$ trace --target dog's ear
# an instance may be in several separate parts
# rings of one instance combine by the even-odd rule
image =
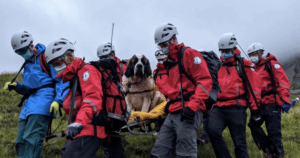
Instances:
[[[145,64],[144,69],[145,67],[145,73],[147,76],[148,77],[152,75],[152,71],[150,63],[148,59],[144,56],[143,57],[145,60]]]
[[[133,58],[136,56],[134,55],[129,61],[126,69],[124,75],[128,78],[129,78],[134,75],[134,71],[133,68],[134,70],[133,62]]]

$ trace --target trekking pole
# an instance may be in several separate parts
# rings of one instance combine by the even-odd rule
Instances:
[[[241,46],[240,47],[239,43],[237,43],[238,45],[241,49],[247,58],[250,60],[248,56],[243,50]]]

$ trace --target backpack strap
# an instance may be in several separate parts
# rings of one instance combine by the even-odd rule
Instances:
[[[273,89],[273,95],[275,100],[275,104],[277,104],[276,95],[277,94],[278,94],[277,88],[276,86],[274,77],[272,69],[271,60],[267,61],[265,64],[265,68],[266,70],[270,75],[271,80]]]
[[[121,76],[123,76],[123,69],[124,63],[121,63],[120,69],[121,73]]]
[[[252,95],[255,102],[258,108],[259,108],[259,105],[257,101],[253,90],[249,80],[245,71],[244,67],[248,67],[251,68],[251,66],[244,66],[244,57],[243,59],[240,55],[236,55],[235,58],[237,61],[237,71],[240,77],[242,78],[245,91],[247,96],[246,99],[247,97],[247,103],[249,107],[250,105],[249,100],[249,96],[247,87],[249,87],[251,94]]]
[[[178,54],[178,63],[180,75],[182,72],[196,87],[196,82],[188,75],[184,68],[183,60],[183,56],[184,52],[187,48],[191,48],[189,47],[183,47],[185,48],[181,48]]]
[[[26,64],[27,63],[25,59],[25,62],[24,62],[16,76],[15,76],[11,82],[11,83],[15,82],[16,79],[20,72],[22,71]]]
[[[156,71],[154,75],[154,82],[156,82],[156,79],[158,75],[160,69],[156,69]]]
[[[45,51],[43,52],[39,55],[40,63],[41,66],[44,72],[47,72],[45,73],[50,74],[50,69],[46,61],[45,56]]]

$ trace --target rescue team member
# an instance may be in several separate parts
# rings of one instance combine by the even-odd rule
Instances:
[[[296,105],[299,100],[299,97],[296,97],[293,101],[292,99],[291,105],[295,110]]]
[[[155,52],[155,56],[158,62],[156,66],[156,68],[153,72],[153,76],[155,84],[158,88],[161,94],[162,93],[168,100],[168,92],[169,88],[168,83],[168,74],[167,69],[164,67],[163,62],[167,59],[167,55],[169,54],[164,54],[164,52],[160,50],[158,50]]]
[[[176,151],[177,157],[197,157],[197,135],[199,127],[200,127],[203,115],[203,111],[207,111],[204,101],[209,98],[208,97],[212,87],[212,80],[206,63],[200,53],[193,49],[189,48],[186,49],[183,55],[183,63],[185,71],[196,83],[195,87],[193,82],[186,77],[183,73],[180,76],[179,67],[176,63],[178,60],[178,52],[186,46],[183,43],[179,45],[176,36],[178,33],[177,29],[173,24],[168,23],[158,27],[155,32],[154,39],[155,37],[155,43],[160,47],[164,54],[168,54],[168,58],[163,64],[169,69],[169,78],[168,80],[169,88],[167,96],[170,101],[166,108],[169,113],[161,128],[151,153],[151,157],[160,158],[172,157],[173,147]],[[183,106],[181,98],[185,100]],[[181,95],[182,92],[184,96]]]
[[[33,37],[28,31],[21,31],[14,34],[11,39],[11,44],[14,51],[25,59],[26,63],[22,74],[23,82],[6,82],[3,90],[14,90],[18,93],[27,97],[19,117],[18,132],[16,143],[17,156],[20,158],[30,157],[31,158],[40,158],[43,144],[43,140],[47,132],[48,127],[52,117],[49,111],[50,107],[62,104],[66,93],[62,94],[63,88],[68,86],[68,84],[63,84],[61,79],[55,78],[57,74],[56,70],[51,65],[49,74],[44,71],[41,66],[41,62],[39,57],[45,50],[45,46],[41,44],[33,45]]]
[[[101,144],[104,148],[104,153],[106,157],[124,157],[124,150],[120,138],[116,139],[109,139],[105,130],[104,126],[95,126],[91,124],[92,119],[94,115],[99,113],[104,108],[103,99],[102,101],[103,96],[102,85],[101,80],[106,78],[101,75],[100,71],[93,66],[85,63],[81,58],[75,58],[74,54],[75,48],[71,42],[62,38],[54,41],[49,44],[46,51],[46,58],[47,62],[52,64],[56,68],[61,68],[62,72],[56,77],[62,78],[64,82],[70,81],[77,75],[79,80],[78,87],[76,91],[75,104],[72,113],[72,123],[66,127],[67,137],[71,138],[71,140],[67,140],[62,149],[62,158],[79,157],[94,157]],[[63,108],[67,114],[69,113],[71,98],[71,89],[63,102]],[[112,110],[114,103],[114,98],[107,98],[105,105],[108,111]],[[111,83],[106,83],[106,92],[114,92],[119,94],[118,88],[112,89]],[[121,112],[121,105],[126,106],[124,99],[121,104],[119,100],[116,103],[116,112]]]
[[[98,47],[97,52],[97,57],[98,55],[99,59],[108,58],[115,59],[117,62],[121,70],[121,76],[123,76],[123,74],[124,74],[127,67],[127,65],[121,61],[118,57],[117,58],[115,54],[115,50],[114,46],[111,46],[111,43],[107,42],[109,43],[102,44]]]
[[[226,144],[222,136],[222,133],[225,128],[228,127],[230,134],[235,146],[235,156],[238,158],[249,158],[247,147],[245,130],[246,132],[246,120],[247,116],[246,112],[247,106],[247,98],[249,98],[249,105],[251,109],[251,115],[257,118],[261,118],[260,113],[256,104],[255,100],[256,97],[257,102],[260,102],[260,94],[261,90],[260,86],[260,82],[257,78],[259,77],[253,68],[249,67],[253,64],[249,60],[243,59],[244,64],[243,68],[252,88],[254,92],[255,98],[252,96],[248,85],[247,91],[246,91],[243,83],[243,79],[239,76],[238,71],[241,67],[237,67],[238,63],[236,57],[240,56],[240,51],[236,47],[237,43],[236,38],[233,33],[226,33],[221,36],[218,44],[221,55],[220,59],[222,60],[223,64],[219,70],[218,79],[221,91],[220,90],[218,94],[217,101],[214,106],[209,115],[208,133],[217,158],[229,158],[231,157]]]
[[[268,137],[262,128],[255,126],[252,120],[250,120],[248,126],[250,127],[253,138],[257,145],[259,149],[262,149],[266,153],[267,153],[266,157],[284,157],[284,152],[282,140],[281,127],[281,107],[286,112],[288,112],[290,108],[290,103],[289,99],[290,93],[290,83],[286,74],[283,69],[281,64],[277,60],[274,55],[269,53],[263,58],[264,47],[259,43],[255,43],[250,45],[248,49],[248,54],[251,60],[255,65],[255,70],[258,74],[261,82],[262,91],[261,110],[261,114],[265,123],[268,134]],[[273,86],[273,82],[275,82]]]

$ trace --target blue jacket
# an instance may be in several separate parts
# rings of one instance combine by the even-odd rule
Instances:
[[[41,44],[38,44],[34,47],[38,49],[37,56],[27,61],[22,74],[23,82],[21,83],[17,82],[16,92],[23,95],[26,94],[30,90],[38,88],[48,84],[54,84],[56,87],[48,87],[40,89],[35,93],[34,93],[28,97],[24,104],[19,119],[26,119],[29,115],[34,114],[49,116],[51,115],[49,112],[52,102],[55,101],[59,103],[59,104],[63,104],[63,101],[68,91],[67,89],[62,95],[64,89],[69,86],[68,82],[64,84],[61,78],[55,78],[57,74],[54,68],[49,64],[50,71],[50,75],[43,71],[42,66],[41,68],[40,61],[38,55],[45,51],[45,46]]]

